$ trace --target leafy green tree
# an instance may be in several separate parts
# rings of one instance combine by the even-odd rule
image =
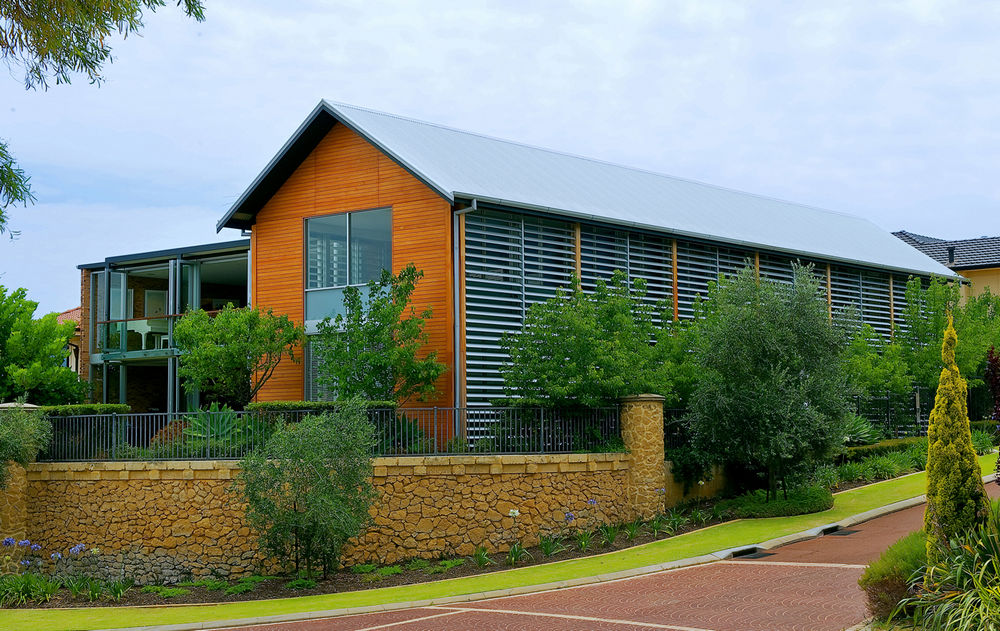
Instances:
[[[897,338],[903,350],[903,357],[916,384],[930,388],[936,387],[942,366],[939,350],[943,342],[943,334],[952,315],[954,327],[964,342],[955,352],[958,369],[969,378],[983,375],[987,349],[1000,339],[1000,297],[992,295],[988,290],[977,296],[961,301],[959,284],[940,277],[933,277],[928,284],[915,277],[907,283],[905,308],[901,326],[897,331]],[[976,379],[972,385],[981,383]]]
[[[197,391],[240,409],[245,408],[273,374],[278,365],[286,358],[294,362],[299,361],[295,350],[304,340],[303,328],[294,324],[286,315],[276,315],[270,309],[262,310],[256,307],[235,308],[230,304],[213,316],[201,309],[189,312],[178,320],[174,327],[174,342],[181,353],[178,374],[189,392]]]
[[[644,301],[645,283],[639,279],[630,286],[623,272],[617,270],[609,282],[599,281],[593,294],[584,293],[575,278],[569,292],[561,291],[552,299],[531,305],[526,314],[521,332],[503,336],[501,347],[510,359],[501,367],[506,395],[529,405],[562,406],[601,406],[613,404],[622,396],[646,393],[660,394],[676,402],[673,386],[669,338],[655,321],[656,309]],[[663,344],[653,343],[659,338],[665,339]]]
[[[86,392],[86,385],[78,380],[77,373],[62,364],[68,355],[67,342],[75,331],[75,322],[59,324],[54,313],[35,319],[34,315],[38,303],[27,299],[24,288],[9,293],[0,285],[0,400],[7,401],[24,396],[28,402],[39,405],[56,405],[82,402]]]
[[[262,549],[310,576],[313,567],[322,567],[324,573],[335,568],[341,548],[348,540],[359,535],[370,522],[370,508],[376,496],[370,481],[375,431],[359,401],[350,401],[335,412],[309,417],[298,423],[284,425],[268,441],[262,449],[255,450],[242,461],[236,484],[247,504],[246,517],[249,524],[259,536]]]
[[[941,353],[944,366],[941,372],[934,407],[930,416],[928,432],[927,499],[924,521],[927,543],[928,561],[931,565],[938,560],[942,546],[946,547],[952,539],[970,532],[985,521],[988,514],[989,503],[981,477],[981,469],[973,447],[967,409],[967,385],[956,362],[957,333],[949,317],[944,334]]]
[[[17,407],[0,409],[0,491],[6,488],[9,478],[9,463],[13,462],[25,467],[36,458],[39,452],[47,446],[51,438],[52,430],[50,421],[39,410],[16,406]]]
[[[24,69],[26,88],[47,88],[53,78],[57,84],[69,83],[72,74],[84,74],[91,83],[101,83],[103,66],[111,61],[110,39],[115,33],[125,37],[142,29],[144,11],[154,11],[166,4],[166,0],[106,0],[98,3],[88,0],[5,0],[0,6],[0,55],[11,69],[16,66]],[[34,200],[29,177],[17,166],[4,141],[0,139],[0,235],[6,230],[6,208],[16,203],[28,204]],[[199,21],[205,20],[201,0],[177,0],[187,15]]]
[[[904,350],[900,345],[887,340],[866,323],[862,323],[854,330],[844,354],[845,368],[856,393],[863,395],[877,395],[885,393],[904,395],[912,392],[913,380],[904,357]]]
[[[720,462],[730,463],[749,471],[766,473],[767,499],[774,499],[779,481],[786,482],[802,465],[827,455],[842,439],[845,404],[850,390],[843,367],[843,349],[846,343],[846,327],[830,322],[819,280],[813,275],[811,267],[795,266],[793,284],[783,284],[758,278],[750,265],[736,275],[712,284],[703,304],[695,350],[701,377],[692,397],[689,417],[696,446]]]
[[[318,361],[318,384],[339,399],[359,398],[371,401],[394,401],[401,403],[413,397],[424,399],[436,391],[435,381],[446,371],[446,366],[437,360],[437,351],[424,352],[428,337],[424,329],[427,320],[433,316],[430,306],[418,314],[411,304],[413,292],[423,274],[411,263],[395,275],[384,269],[379,279],[369,282],[364,293],[356,287],[347,287],[344,291],[345,314],[338,314],[335,319],[326,318],[318,325],[318,335],[309,341]]]

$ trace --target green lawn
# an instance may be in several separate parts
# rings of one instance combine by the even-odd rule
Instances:
[[[254,617],[353,607],[436,598],[546,583],[646,566],[706,554],[728,548],[756,543],[836,521],[891,503],[923,494],[925,490],[925,475],[921,473],[860,488],[837,495],[834,508],[825,512],[792,517],[734,521],[676,537],[604,555],[475,576],[420,584],[325,595],[216,605],[151,608],[88,608],[53,610],[29,609],[0,611],[0,628],[45,631],[80,629],[115,628],[142,625],[156,625]],[[992,473],[997,454],[980,457],[983,473]]]

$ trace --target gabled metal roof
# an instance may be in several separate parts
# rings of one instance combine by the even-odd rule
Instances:
[[[220,222],[217,227],[250,227],[258,211],[332,126],[339,122],[357,132],[450,202],[474,199],[577,218],[665,232],[909,272],[955,276],[951,270],[909,246],[866,219],[840,213],[480,135],[363,108],[323,100]]]

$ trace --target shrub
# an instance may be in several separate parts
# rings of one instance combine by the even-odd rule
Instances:
[[[897,611],[912,611],[914,627],[934,631],[974,631],[996,629],[1000,619],[1000,503],[994,503],[988,511],[986,522],[940,547],[935,556],[939,562],[929,565],[923,578],[922,590],[918,579],[910,587],[919,590],[916,595],[901,602]]]
[[[720,502],[719,505],[734,518],[762,518],[788,516],[826,511],[833,507],[834,501],[833,497],[829,490],[821,487],[806,487],[789,491],[787,499],[781,497],[767,501],[766,493],[761,490]]]
[[[994,447],[993,439],[991,434],[982,431],[976,430],[971,433],[972,446],[977,455],[983,455],[992,451]]]
[[[37,409],[48,417],[74,416],[118,414],[126,414],[131,411],[131,407],[126,404],[98,404],[79,404],[61,405],[41,406]]]
[[[257,583],[245,581],[240,581],[235,584],[228,587],[223,591],[227,595],[238,595],[250,592],[255,588],[256,584]]]
[[[848,446],[867,445],[877,442],[880,436],[879,432],[873,426],[870,421],[863,417],[855,414],[849,414],[845,417],[844,428],[844,444]]]
[[[820,465],[814,472],[811,479],[811,484],[818,487],[829,489],[837,487],[841,480],[839,473],[838,468],[832,465]]]
[[[713,475],[712,470],[713,461],[704,451],[691,447],[682,447],[667,450],[664,459],[671,462],[671,474],[675,481],[682,483],[684,496],[688,494],[692,486],[699,482],[711,480]]]
[[[313,579],[301,578],[297,578],[286,583],[285,587],[294,590],[302,590],[315,588],[317,586],[317,582]]]
[[[872,480],[884,480],[896,477],[902,472],[898,459],[893,458],[893,455],[882,455],[872,457],[863,461],[862,465],[867,468],[870,473]]]
[[[262,401],[249,403],[246,407],[247,410],[255,410],[277,412],[335,412],[348,405],[349,401]],[[395,401],[355,401],[354,403],[366,409],[396,409]]]
[[[904,537],[892,545],[876,560],[867,567],[858,582],[866,595],[868,611],[877,620],[887,620],[899,603],[909,595],[908,586],[913,576],[926,565],[926,538],[923,531],[916,531]]]
[[[142,588],[141,592],[154,594],[162,598],[167,599],[188,594],[191,593],[189,589],[178,587],[170,587],[153,585],[149,585]]]
[[[769,499],[774,497],[778,486],[811,463],[826,457],[842,440],[848,385],[842,361],[847,329],[831,323],[825,301],[821,300],[821,286],[811,267],[794,266],[794,284],[784,284],[760,278],[750,264],[732,278],[725,278],[709,286],[709,296],[701,311],[694,353],[702,374],[691,401],[690,417],[695,445],[719,461],[737,464],[764,476]]]
[[[908,437],[906,438],[892,439],[881,441],[875,444],[853,447],[849,447],[842,452],[837,458],[839,462],[856,462],[872,456],[882,455],[901,451],[905,451],[915,445],[924,444],[925,446],[928,440],[924,437]]]
[[[982,481],[980,465],[973,449],[967,411],[967,386],[955,362],[955,351],[958,339],[950,317],[942,346],[942,356],[945,366],[941,373],[934,407],[930,415],[928,434],[929,447],[927,471],[927,500],[924,523],[928,539],[928,560],[934,563],[941,547],[960,534],[968,532],[984,521],[987,513],[987,495]]]
[[[845,462],[837,467],[836,474],[840,481],[849,483],[863,480],[864,472],[863,466],[858,462]]]
[[[543,555],[547,557],[557,554],[567,549],[566,545],[563,542],[562,537],[554,535],[541,535],[539,541],[539,548]]]
[[[6,488],[9,476],[9,463],[14,462],[25,467],[36,458],[39,452],[47,446],[51,438],[52,432],[51,422],[38,410],[19,406],[11,408],[0,409],[0,490]]]
[[[375,496],[370,480],[372,472],[371,455],[374,444],[374,429],[359,404],[346,405],[336,412],[308,417],[299,423],[286,425],[275,432],[262,449],[256,450],[242,461],[236,485],[247,504],[246,517],[253,530],[258,533],[263,550],[287,563],[294,560],[297,571],[304,567],[308,575],[314,565],[320,565],[325,573],[335,567],[341,547],[352,537],[357,536],[370,521],[369,511]]]

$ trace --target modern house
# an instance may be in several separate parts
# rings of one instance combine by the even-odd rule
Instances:
[[[988,289],[994,295],[1000,295],[1000,237],[984,237],[954,240],[948,240],[902,231],[892,233],[903,241],[967,279],[968,283],[962,282],[963,297],[976,296]]]
[[[502,393],[500,337],[519,328],[528,305],[551,297],[577,274],[586,291],[618,269],[648,282],[648,300],[667,301],[669,318],[691,318],[693,302],[719,274],[731,274],[750,262],[762,277],[790,281],[793,261],[815,264],[831,311],[853,304],[882,335],[891,336],[903,307],[905,283],[911,276],[954,275],[951,270],[865,219],[497,139],[357,107],[322,100],[216,226],[249,232],[249,240],[119,257],[83,267],[84,334],[89,336],[84,355],[98,399],[129,402],[136,409],[182,409],[187,405],[176,380],[176,352],[171,343],[172,320],[190,304],[213,309],[228,300],[273,308],[315,331],[317,322],[341,309],[344,287],[365,284],[387,267],[397,271],[411,262],[426,274],[414,295],[415,306],[434,310],[427,326],[430,345],[450,370],[439,380],[437,397],[423,406],[483,406]],[[282,363],[259,396],[270,401],[317,398],[315,362],[306,351],[305,364]]]

